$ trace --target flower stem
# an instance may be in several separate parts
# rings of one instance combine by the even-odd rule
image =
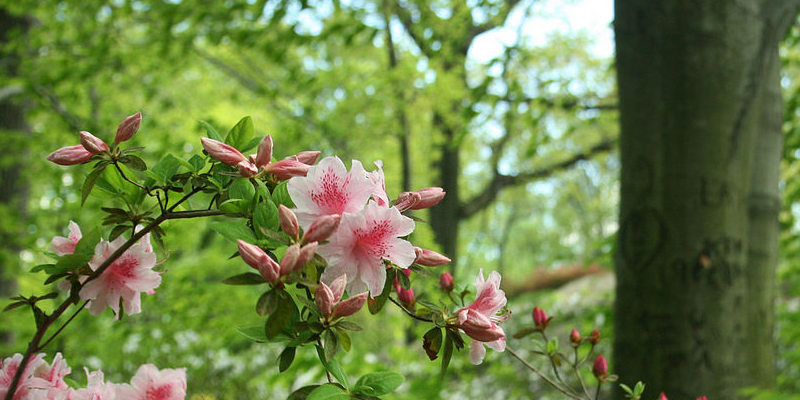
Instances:
[[[522,364],[535,373],[554,388],[565,395],[573,399],[583,400],[584,398],[568,389],[562,386],[557,382],[553,380],[549,377],[543,373],[537,368],[525,360],[517,353],[512,349],[510,347],[506,347],[505,351],[521,362]]]

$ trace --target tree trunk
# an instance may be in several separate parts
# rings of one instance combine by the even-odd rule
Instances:
[[[760,1],[617,0],[615,21],[621,128],[621,185],[620,230],[618,238],[614,357],[615,369],[626,385],[641,380],[649,386],[648,397],[663,391],[671,398],[692,399],[702,395],[722,399],[737,399],[739,389],[756,384],[766,386],[772,385],[774,364],[772,329],[773,276],[777,245],[777,201],[781,111],[777,45],[785,24],[778,16],[795,15],[788,2]]]
[[[6,86],[5,94],[0,98],[0,132],[7,147],[0,157],[0,218],[3,222],[0,226],[0,297],[4,298],[13,295],[16,290],[16,281],[13,273],[9,272],[20,261],[18,256],[20,232],[27,198],[27,186],[20,178],[24,157],[21,141],[8,136],[21,134],[29,135],[29,128],[25,122],[25,111],[21,99],[13,94],[17,91]],[[0,44],[6,44],[29,25],[24,17],[12,15],[5,8],[0,8]],[[0,63],[3,67],[2,75],[15,76],[19,61],[17,55],[0,51]],[[10,343],[12,333],[0,327],[0,342]]]
[[[430,223],[437,242],[442,248],[443,253],[453,260],[449,265],[452,273],[457,265],[457,252],[459,225],[461,221],[460,208],[460,200],[458,180],[461,171],[460,166],[459,148],[454,141],[455,134],[452,128],[448,126],[441,115],[437,112],[434,116],[434,124],[444,135],[446,139],[441,146],[440,159],[436,161],[435,169],[439,172],[439,185],[445,190],[446,195],[440,203],[430,209]]]

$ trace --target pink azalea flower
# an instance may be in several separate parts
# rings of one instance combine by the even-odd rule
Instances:
[[[145,292],[152,295],[161,282],[160,274],[152,269],[156,263],[156,255],[153,253],[148,234],[131,247],[109,266],[100,276],[86,284],[79,293],[82,300],[91,300],[89,311],[94,315],[98,315],[108,306],[114,311],[116,319],[119,314],[120,299],[126,313],[133,314],[141,312],[141,304],[140,293]],[[110,255],[124,244],[126,240],[122,236],[111,242],[103,240],[96,246],[94,258],[88,263],[92,270],[96,270]]]
[[[302,228],[307,229],[319,216],[348,213],[356,213],[363,209],[374,188],[374,184],[359,161],[353,159],[351,171],[347,172],[345,165],[338,157],[326,157],[314,166],[310,166],[305,177],[296,176],[290,179],[287,186],[289,194],[296,206],[295,213]]]
[[[348,279],[347,290],[351,295],[369,290],[371,296],[375,297],[382,293],[386,277],[386,271],[384,260],[388,260],[401,268],[406,268],[414,262],[416,254],[410,242],[400,238],[411,233],[415,228],[414,220],[404,216],[394,207],[388,208],[379,206],[375,202],[371,202],[358,214],[347,213],[343,214],[337,231],[329,240],[328,244],[320,245],[317,252],[329,263],[320,279],[329,285],[339,276],[346,274]]]
[[[121,386],[110,382],[105,382],[103,372],[99,370],[91,372],[85,369],[87,376],[87,387],[79,389],[69,389],[66,394],[63,400],[113,400],[118,399],[117,394],[118,388]],[[54,399],[62,399],[57,397]]]
[[[486,353],[484,345],[501,352],[505,350],[506,343],[504,330],[495,324],[506,319],[507,315],[497,315],[506,305],[507,300],[503,291],[499,289],[501,277],[495,270],[490,274],[488,280],[484,280],[482,269],[474,283],[476,288],[477,296],[473,303],[457,312],[459,326],[473,340],[470,346],[470,361],[476,365],[481,363]]]
[[[73,221],[69,221],[69,232],[68,237],[64,237],[58,236],[53,238],[51,242],[54,251],[58,256],[62,256],[66,254],[72,254],[78,242],[82,237],[81,231],[78,225]]]
[[[132,379],[130,384],[124,384],[119,386],[117,392],[117,400],[183,400],[186,396],[186,380],[185,369],[164,369],[160,370],[150,363],[140,366],[136,374]]]
[[[44,354],[39,354],[31,358],[25,368],[25,370],[12,398],[14,400],[27,400],[32,398],[41,394],[46,394],[51,389],[56,389],[67,388],[62,378],[71,371],[62,360],[60,353],[55,356],[52,368],[44,359]],[[12,381],[19,367],[23,357],[22,354],[17,353],[12,357],[5,358],[0,364],[0,398],[5,398],[8,392]]]

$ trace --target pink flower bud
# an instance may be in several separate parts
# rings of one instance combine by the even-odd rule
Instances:
[[[63,147],[48,155],[47,160],[60,165],[74,165],[86,162],[94,155],[82,145],[78,144],[78,145]]]
[[[332,282],[330,287],[334,297],[334,302],[337,303],[341,300],[347,283],[347,278],[346,274],[343,274]]]
[[[404,192],[400,194],[395,202],[395,207],[401,212],[403,212],[414,207],[417,203],[421,201],[421,195],[417,193],[413,192]]]
[[[699,397],[695,400],[708,400],[706,396],[700,396],[702,397]]]
[[[450,292],[454,289],[454,280],[452,275],[449,272],[445,272],[441,274],[439,282],[442,290],[449,293]]]
[[[535,327],[539,330],[544,331],[552,319],[552,317],[548,317],[545,311],[537,307],[535,307],[532,314]]]
[[[297,238],[299,231],[299,226],[297,218],[293,211],[281,204],[279,207],[279,215],[280,225],[283,231],[288,235],[293,238]]]
[[[446,264],[452,261],[447,257],[434,251],[417,247],[414,247],[416,258],[414,262],[420,265],[427,266],[438,266]]]
[[[604,382],[608,375],[608,367],[606,359],[602,355],[598,355],[593,365],[592,371],[594,375],[600,382]]]
[[[361,309],[366,302],[368,296],[368,292],[363,292],[359,294],[341,302],[337,305],[335,307],[331,318],[334,319],[351,315],[355,313]]]
[[[240,175],[246,178],[252,177],[258,173],[258,171],[255,165],[249,161],[243,160],[236,165]]]
[[[398,294],[398,299],[405,305],[409,307],[413,307],[415,300],[414,292],[412,288],[406,289],[398,286],[397,290]]]
[[[315,164],[321,153],[320,151],[302,151],[292,156],[286,157],[285,160],[295,160],[307,165],[311,165]]]
[[[332,313],[335,302],[333,294],[330,288],[324,283],[320,281],[320,285],[315,292],[315,302],[318,307],[323,315],[326,319],[330,317]]]
[[[115,138],[115,143],[120,143],[129,140],[138,130],[140,126],[142,118],[141,111],[126,118],[119,124],[117,132]]]
[[[306,176],[306,175],[310,166],[295,160],[282,160],[268,164],[265,168],[266,172],[273,174],[279,180],[287,180],[296,176]]]
[[[459,310],[459,326],[467,335],[476,340],[483,342],[492,342],[505,337],[504,331],[498,326],[488,317],[481,313],[473,309],[465,309]]]
[[[270,163],[272,156],[273,145],[273,141],[270,135],[266,135],[261,141],[258,146],[257,154],[255,159],[255,163],[258,168],[262,169]]]
[[[420,199],[417,203],[410,207],[410,209],[416,210],[429,208],[439,203],[444,198],[446,194],[442,188],[438,187],[430,187],[412,192],[402,192],[398,198],[399,203],[403,196],[407,196],[411,193],[416,193],[420,195]]]
[[[578,345],[582,342],[582,338],[580,334],[577,330],[573,328],[570,333],[569,337],[570,341],[573,345]]]
[[[98,138],[90,133],[86,131],[80,131],[80,141],[82,146],[92,154],[98,154],[109,151],[108,145],[102,140]]]
[[[300,244],[294,244],[288,247],[281,261],[280,266],[280,271],[281,275],[286,275],[294,270],[300,255]]]
[[[214,158],[228,165],[236,165],[242,161],[248,160],[235,148],[229,145],[213,139],[204,137],[200,139],[205,150]]]
[[[668,400],[668,399],[664,392],[661,392],[659,396],[656,400]]]
[[[318,242],[325,240],[335,232],[341,220],[341,216],[337,214],[333,214],[331,215],[325,215],[321,216],[315,220],[304,234],[302,241],[303,243]]]
[[[266,254],[266,252],[259,247],[240,240],[237,241],[240,255],[245,262],[253,268],[259,271],[263,278],[269,282],[276,282],[279,278],[280,266]]]
[[[589,340],[592,345],[596,345],[599,343],[600,339],[600,331],[596,328],[590,333]]]
[[[312,242],[307,244],[300,249],[300,252],[295,266],[295,270],[299,270],[303,268],[306,264],[312,260],[315,254],[318,247],[318,242]]]

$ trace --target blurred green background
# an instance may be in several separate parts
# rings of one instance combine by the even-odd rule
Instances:
[[[46,293],[41,276],[26,271],[48,259],[44,255],[53,236],[65,234],[70,218],[83,227],[99,226],[99,207],[109,201],[92,196],[82,208],[77,194],[88,167],[62,168],[44,160],[56,148],[77,143],[80,129],[110,141],[120,120],[140,110],[145,117],[133,144],[147,146],[143,157],[150,163],[169,152],[181,158],[199,151],[202,119],[225,131],[243,116],[252,115],[258,134],[272,134],[277,158],[308,149],[366,163],[383,159],[390,198],[405,189],[439,185],[450,178],[449,204],[437,206],[445,225],[438,228],[420,222],[413,242],[449,254],[457,260],[449,269],[461,285],[471,284],[479,269],[501,271],[513,316],[504,325],[509,334],[531,324],[530,313],[535,304],[556,317],[551,329],[565,342],[573,326],[586,335],[594,327],[611,337],[612,258],[616,221],[619,163],[614,144],[617,134],[614,71],[610,43],[611,2],[557,0],[525,1],[277,1],[255,0],[197,1],[4,1],[0,1],[0,267],[4,297]],[[157,295],[143,298],[143,313],[112,322],[109,314],[96,318],[83,313],[47,351],[62,351],[81,382],[81,367],[102,368],[110,381],[127,381],[141,363],[187,368],[190,397],[211,399],[281,398],[300,386],[325,380],[313,349],[301,349],[291,369],[279,375],[276,362],[280,346],[252,343],[234,328],[261,322],[253,308],[259,292],[256,288],[223,286],[220,280],[247,269],[239,260],[228,260],[235,246],[206,228],[206,220],[174,221],[167,227],[167,250],[158,256],[167,272]],[[393,308],[375,318],[362,311],[358,319],[366,330],[352,334],[354,346],[342,359],[350,376],[389,368],[404,374],[407,382],[391,398],[561,398],[510,357],[490,351],[482,366],[470,366],[466,352],[457,354],[443,383],[438,376],[439,363],[428,361],[420,344],[424,330]],[[786,138],[781,285],[779,304],[780,388],[785,393],[800,390],[800,245],[798,227],[800,184],[793,178],[800,166],[799,30],[795,26],[783,46]],[[21,310],[0,314],[0,356],[22,351],[33,328],[31,317]],[[436,300],[438,269],[411,279],[417,296]],[[580,15],[607,16],[599,28],[581,29]],[[509,339],[509,346],[525,354],[536,347],[528,340]],[[610,354],[610,341],[604,341],[599,351]],[[430,221],[428,211],[416,216]]]

